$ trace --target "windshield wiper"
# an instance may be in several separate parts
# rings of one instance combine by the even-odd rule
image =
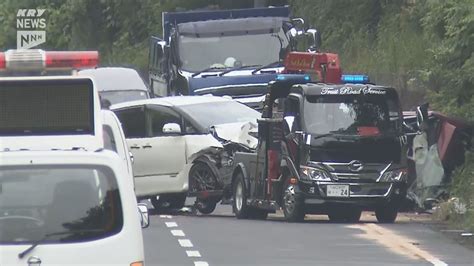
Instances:
[[[210,67],[205,69],[204,69],[197,72],[191,75],[191,77],[194,77],[202,73],[214,70],[221,70],[226,68],[224,67]]]
[[[35,241],[31,244],[32,245],[22,252],[17,255],[21,259],[30,252],[36,247],[41,244],[46,240],[53,236],[64,235],[74,234],[81,233],[92,233],[103,232],[103,230],[99,229],[91,229],[87,230],[80,230],[70,231],[66,231],[51,233],[44,235],[42,238]]]
[[[328,136],[332,136],[336,138],[337,139],[339,139],[339,137],[335,136],[335,133],[341,133],[345,132],[345,129],[344,128],[340,128],[340,129],[328,132],[328,133],[317,135],[313,137],[314,140],[317,139],[323,138]]]
[[[218,76],[222,76],[226,74],[234,71],[243,69],[251,67],[259,67],[262,65],[244,65],[242,66],[231,68],[222,72],[218,74]]]
[[[263,69],[268,68],[273,66],[278,65],[284,62],[280,61],[276,61],[274,62],[273,62],[269,64],[262,66],[252,71],[251,75],[252,73],[252,75],[257,73],[259,71]]]
[[[333,133],[324,133],[326,134],[321,134],[313,137],[313,141],[314,140],[322,138],[333,135]]]

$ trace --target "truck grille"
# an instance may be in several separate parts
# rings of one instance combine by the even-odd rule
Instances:
[[[373,164],[363,164],[363,168],[359,171],[355,171],[351,170],[350,165],[352,163],[341,163],[327,162],[323,162],[323,165],[327,167],[327,168],[331,173],[334,176],[339,180],[344,181],[369,182],[375,182],[379,178],[382,173],[389,165]]]

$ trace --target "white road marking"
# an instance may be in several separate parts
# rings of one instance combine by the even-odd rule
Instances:
[[[177,227],[178,226],[176,222],[165,222],[165,223],[168,228],[173,227]]]
[[[193,250],[187,250],[186,252],[188,257],[201,257],[201,255],[199,251]]]
[[[170,215],[160,215],[160,219],[161,218],[171,219],[173,217]]]
[[[193,247],[193,246],[192,242],[188,239],[178,239],[178,241],[182,248],[183,247]]]
[[[171,230],[171,232],[173,236],[184,237],[185,235],[185,233],[181,230]]]
[[[181,247],[186,248],[190,248],[194,247],[190,239],[178,239],[178,241]],[[197,250],[186,250],[187,257],[191,257],[200,258],[201,256],[200,252]],[[184,231],[175,229],[174,230],[170,230],[170,231],[173,236],[180,237],[184,237],[185,235]],[[169,228],[175,228],[179,225],[175,222],[165,222],[165,225]],[[195,261],[194,264],[196,266],[209,266],[209,264],[205,261]],[[160,218],[170,219],[173,217],[170,215],[160,215]]]

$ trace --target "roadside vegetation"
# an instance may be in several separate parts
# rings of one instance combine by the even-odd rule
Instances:
[[[322,50],[340,53],[344,73],[367,73],[374,82],[393,86],[399,90],[404,109],[408,110],[423,102],[430,102],[431,109],[474,123],[474,0],[395,0],[391,1],[369,0],[291,0],[287,1],[267,1],[267,5],[290,4],[295,16],[303,17],[308,24],[322,32],[323,42]],[[0,50],[16,48],[16,13],[19,8],[45,8],[47,21],[46,34],[47,42],[41,48],[49,50],[100,50],[102,65],[125,65],[135,67],[147,75],[148,39],[150,35],[161,35],[161,12],[202,8],[237,8],[252,7],[254,1],[204,0],[157,0],[84,0],[80,1],[66,0],[40,0],[32,2],[25,0],[5,0],[0,3]],[[451,194],[466,204],[468,211],[461,217],[452,214],[449,219],[474,231],[474,156],[472,152],[466,155],[466,164],[455,171]]]
[[[444,1],[410,0],[383,1],[373,0],[358,1],[340,0],[324,1],[304,0],[293,0],[289,3],[294,9],[295,15],[305,18],[309,24],[316,26],[323,36],[323,50],[340,53],[344,73],[368,73],[374,82],[394,86],[399,90],[404,109],[408,110],[423,102],[429,102],[431,109],[474,123],[474,0],[448,0]],[[442,205],[443,215],[438,216],[451,222],[454,227],[461,227],[466,230],[474,231],[474,154],[467,152],[465,164],[454,172],[451,196],[459,199],[460,205],[466,208],[465,214],[459,214],[458,205],[451,202]]]

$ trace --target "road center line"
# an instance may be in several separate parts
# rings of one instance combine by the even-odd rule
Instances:
[[[168,228],[177,227],[177,223],[175,222],[165,222],[165,223]]]
[[[209,264],[207,262],[203,261],[195,261],[194,264],[196,266],[209,266]]]
[[[171,234],[174,236],[183,237],[185,236],[185,233],[181,230],[171,230]]]
[[[188,257],[201,257],[201,255],[199,251],[195,250],[187,250],[186,252]]]
[[[371,223],[367,224],[360,224],[348,226],[350,228],[359,229],[365,232],[360,237],[376,241],[388,248],[390,250],[399,254],[410,257],[414,259],[421,258],[427,261],[435,266],[447,266],[447,264],[436,257],[427,251],[422,249],[418,246],[412,245],[415,241],[406,237],[401,236],[390,230],[381,226]]]
[[[192,242],[188,239],[178,239],[178,241],[182,248],[183,247],[193,247],[193,246]]]
[[[173,217],[170,215],[160,215],[160,219],[161,218],[171,219]]]

